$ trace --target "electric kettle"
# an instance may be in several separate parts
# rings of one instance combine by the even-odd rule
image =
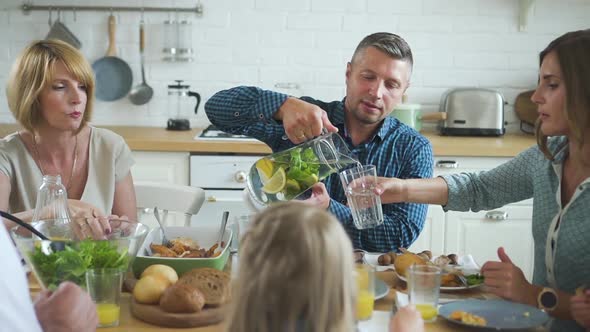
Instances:
[[[189,118],[192,114],[196,114],[201,101],[201,97],[199,93],[191,91],[189,91],[190,85],[182,84],[183,80],[175,80],[176,84],[168,85],[168,111],[171,116],[167,122],[167,130],[173,130],[182,131],[191,129]],[[196,98],[196,106],[192,99],[193,97]],[[193,112],[193,104],[194,106],[194,113]]]

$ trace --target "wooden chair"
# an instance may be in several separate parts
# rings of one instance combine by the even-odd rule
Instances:
[[[134,184],[135,189],[139,220],[149,225],[159,227],[153,215],[153,208],[156,207],[160,210],[162,221],[165,225],[169,225],[167,222],[168,212],[172,212],[178,215],[184,215],[184,226],[190,226],[192,216],[198,213],[205,199],[205,193],[203,189],[189,186],[137,181]],[[146,215],[150,217],[146,219]],[[179,221],[174,224],[179,224]]]

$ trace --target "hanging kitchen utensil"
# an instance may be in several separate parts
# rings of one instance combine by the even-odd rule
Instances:
[[[514,110],[518,117],[521,121],[520,129],[525,133],[534,134],[534,129],[535,123],[538,117],[537,105],[530,100],[535,90],[530,90],[521,93],[516,97],[514,105]]]
[[[46,37],[46,39],[57,39],[65,42],[71,45],[77,49],[81,48],[82,44],[78,38],[62,23],[61,18],[61,13],[59,10],[58,13],[57,20],[52,24],[50,23],[51,28]],[[51,20],[51,10],[50,12],[50,22]]]
[[[129,98],[132,103],[136,105],[141,105],[145,104],[150,101],[153,95],[153,89],[147,84],[145,79],[144,64],[144,57],[145,38],[144,23],[143,18],[140,22],[140,61],[141,67],[142,83],[134,87],[129,94]]]
[[[131,89],[132,83],[132,73],[131,69],[127,63],[116,56],[115,35],[115,17],[111,14],[108,21],[109,44],[106,56],[101,58],[94,62],[92,66],[96,77],[96,97],[101,100],[106,101],[113,101],[121,98],[128,94]]]

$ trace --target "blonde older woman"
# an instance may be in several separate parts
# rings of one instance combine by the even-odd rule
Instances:
[[[43,175],[60,175],[68,194],[69,204],[72,214],[96,217],[112,214],[136,219],[136,208],[135,195],[130,168],[133,162],[129,148],[121,137],[107,130],[93,127],[88,124],[92,114],[95,84],[92,68],[80,52],[66,43],[56,40],[44,40],[31,43],[20,55],[14,64],[7,85],[7,97],[10,110],[23,129],[0,140],[0,210],[8,210],[24,220],[31,220],[37,194]],[[94,233],[101,230],[95,218],[89,223]],[[108,222],[100,217],[102,228],[108,229]],[[7,228],[12,225],[5,221]]]
[[[301,331],[312,332],[338,332],[355,331],[355,284],[353,278],[353,266],[352,245],[344,229],[335,217],[324,210],[299,202],[273,204],[254,218],[247,233],[242,238],[240,252],[240,262],[227,327],[227,332],[247,332],[251,331],[264,332],[276,331],[289,332]],[[423,332],[423,323],[418,312],[411,308],[405,308],[393,318],[390,327],[399,332],[408,331]]]

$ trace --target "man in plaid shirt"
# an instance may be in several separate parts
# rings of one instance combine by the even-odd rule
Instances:
[[[346,97],[341,101],[325,102],[308,97],[295,98],[284,94],[253,87],[242,86],[218,92],[204,105],[207,115],[212,123],[223,131],[254,137],[269,145],[273,151],[281,151],[320,135],[324,128],[330,132],[338,132],[350,149],[354,158],[364,165],[376,165],[378,176],[402,178],[428,178],[432,176],[433,162],[432,149],[428,140],[417,132],[389,115],[400,102],[409,84],[413,63],[411,48],[401,37],[390,33],[374,33],[364,38],[357,47],[346,69]],[[401,247],[408,247],[418,236],[423,227],[427,210],[427,205],[410,203],[383,204],[384,223],[374,228],[359,230],[354,226],[350,209],[346,204],[346,198],[337,174],[332,174],[321,183],[314,186],[308,202],[330,210],[343,224],[356,248],[378,252],[396,251]]]

